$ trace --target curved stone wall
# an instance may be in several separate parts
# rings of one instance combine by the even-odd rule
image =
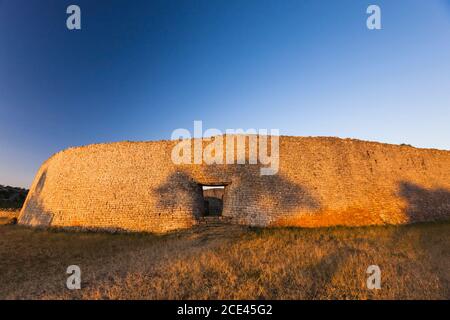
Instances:
[[[72,148],[58,153],[45,162],[37,173],[19,218],[19,223],[27,225],[93,229],[102,230],[141,231],[160,233],[190,227],[196,224],[203,211],[202,185],[225,185],[223,215],[232,222],[257,226],[299,226],[310,227],[343,225],[352,226],[408,223],[450,218],[450,152],[346,139],[289,137],[282,136],[279,141],[280,155],[279,171],[276,175],[260,176],[260,164],[225,164],[219,165],[191,164],[175,165],[171,159],[171,153],[176,141],[142,142],[124,142]]]

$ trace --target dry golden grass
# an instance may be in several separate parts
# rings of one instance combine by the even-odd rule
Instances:
[[[225,226],[190,230],[162,236],[143,234],[115,234],[83,233],[37,230],[16,226],[0,226],[0,299],[30,298],[37,299],[320,299],[450,299],[450,222],[391,227],[299,229],[292,228],[266,229],[252,229],[236,226]],[[78,264],[82,271],[82,290],[72,291],[65,288],[67,265]],[[367,267],[373,264],[379,265],[382,272],[382,289],[374,291],[366,289]]]

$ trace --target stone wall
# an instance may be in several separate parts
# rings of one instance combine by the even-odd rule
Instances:
[[[171,161],[171,153],[176,141],[142,142],[127,142],[93,145],[69,149],[56,154],[44,163],[37,174],[19,218],[19,223],[34,226],[47,226],[104,230],[143,231],[160,233],[193,226],[203,211],[202,185],[225,185],[223,215],[235,223],[259,226],[300,226],[309,227],[343,225],[352,226],[408,223],[412,222],[445,219],[450,218],[450,152],[346,139],[325,138],[280,137],[280,161],[278,174],[271,176],[260,176],[260,165],[241,164],[225,165],[188,164],[176,165]]]
[[[204,197],[211,197],[221,199],[223,199],[224,192],[224,188],[210,188],[212,189],[207,189],[203,190],[203,193]]]

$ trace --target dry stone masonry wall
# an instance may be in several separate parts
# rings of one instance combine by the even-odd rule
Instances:
[[[260,176],[260,164],[222,164],[218,165],[192,164],[175,165],[171,159],[171,152],[177,141],[132,142],[92,145],[69,149],[56,154],[44,163],[38,172],[19,217],[19,223],[28,225],[115,231],[140,231],[160,233],[195,226],[204,211],[201,185],[226,185],[223,197],[223,216],[233,223],[257,226],[295,226],[310,227],[343,225],[350,226],[401,224],[450,218],[450,152],[346,139],[328,138],[283,137],[279,140],[280,168],[276,175]]]

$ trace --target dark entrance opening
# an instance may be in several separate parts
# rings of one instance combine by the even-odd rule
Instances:
[[[203,192],[204,206],[204,211],[203,216],[221,216],[223,209],[223,199],[224,195],[225,187],[224,185],[218,186],[211,186],[203,185],[202,188]]]

